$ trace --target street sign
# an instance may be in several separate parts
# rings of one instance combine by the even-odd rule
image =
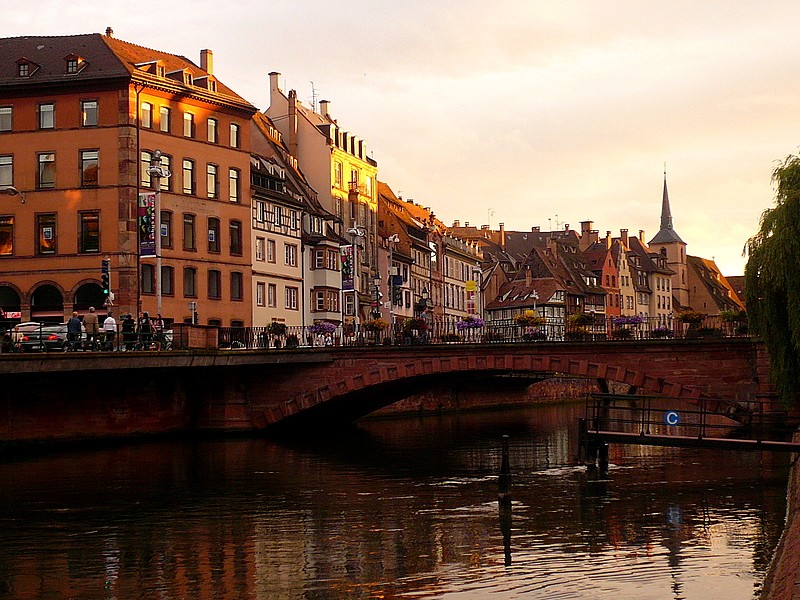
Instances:
[[[664,419],[665,424],[672,426],[678,425],[680,422],[680,416],[678,412],[673,410],[665,412]]]

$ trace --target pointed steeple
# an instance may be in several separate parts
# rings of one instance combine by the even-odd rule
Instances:
[[[683,243],[683,241],[673,229],[672,217],[670,208],[665,165],[661,215],[660,230],[648,244],[659,243],[678,242]]]

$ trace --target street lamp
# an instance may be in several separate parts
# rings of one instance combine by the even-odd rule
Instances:
[[[366,230],[361,227],[352,227],[346,231],[351,236],[353,249],[353,274],[354,314],[354,331],[358,336],[358,321],[359,305],[358,296],[360,284],[358,249],[359,240],[363,241],[366,235]]]
[[[26,199],[26,193],[17,189],[13,186],[7,186],[0,189],[0,194],[12,196],[21,195],[21,203],[25,205]]]
[[[373,317],[377,319],[381,317],[381,310],[380,303],[382,296],[380,289],[381,283],[381,278],[380,274],[376,273],[373,277],[372,281],[373,285],[374,300]]]
[[[155,213],[154,217],[156,265],[156,279],[157,313],[159,316],[162,312],[162,269],[161,265],[162,261],[161,244],[161,219],[160,221],[161,205],[160,178],[170,178],[171,172],[167,168],[161,165],[161,158],[162,154],[160,150],[155,150],[152,155],[148,173],[154,181],[155,197]]]

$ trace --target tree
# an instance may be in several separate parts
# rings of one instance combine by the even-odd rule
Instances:
[[[772,382],[786,407],[791,407],[796,402],[800,381],[800,156],[789,156],[773,173],[772,180],[776,187],[775,207],[767,210],[761,215],[759,232],[748,240],[745,249],[748,258],[745,270],[745,294],[750,330],[764,340],[770,359]]]

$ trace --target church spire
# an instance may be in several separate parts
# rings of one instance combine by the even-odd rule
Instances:
[[[664,169],[664,178],[661,215],[660,229],[656,236],[648,243],[662,243],[675,242],[684,243],[683,241],[673,229],[673,225],[668,192],[666,173],[666,163]]]

